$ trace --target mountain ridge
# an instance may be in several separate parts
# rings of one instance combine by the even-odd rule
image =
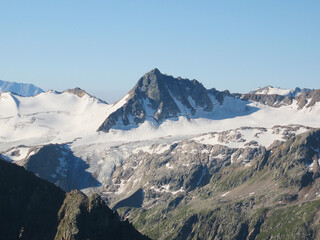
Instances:
[[[296,97],[300,94],[309,92],[315,90],[306,88],[300,89],[302,88],[297,87],[293,89],[285,89],[278,87],[274,87],[270,85],[260,88],[262,87],[260,87],[255,90],[249,92],[249,94],[260,94],[275,95],[288,96],[292,97]]]
[[[167,119],[172,119],[184,116],[188,118],[211,117],[216,117],[215,113],[216,109],[225,109],[225,111],[238,111],[240,115],[248,112],[250,102],[256,102],[273,107],[290,106],[295,100],[300,108],[313,106],[315,102],[320,102],[318,90],[303,89],[297,88],[293,90],[287,90],[268,86],[245,94],[231,93],[228,91],[219,91],[214,88],[210,89],[206,89],[201,83],[196,80],[183,79],[182,77],[175,78],[171,75],[163,74],[156,68],[142,76],[132,89],[124,97],[114,104],[111,112],[97,130],[107,132],[113,129],[120,129],[127,130],[133,128],[146,121],[150,121],[158,125]],[[238,105],[242,105],[242,109],[238,107],[238,110],[234,109],[230,109],[231,104]],[[308,103],[307,99],[311,99],[312,104]],[[229,100],[224,104],[225,99]]]
[[[23,96],[29,97],[30,96],[34,96],[42,92],[44,92],[42,89],[32,84],[22,83],[12,82],[0,80],[0,92],[12,92],[18,95]]]

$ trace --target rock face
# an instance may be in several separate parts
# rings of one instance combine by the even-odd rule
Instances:
[[[77,87],[78,88],[69,89],[64,91],[67,92],[72,93],[78,96],[78,97],[82,97],[86,95],[89,95],[87,92],[82,89]]]
[[[256,143],[248,142],[245,137],[250,129],[244,128],[229,132],[205,134],[188,141],[177,143],[163,151],[158,146],[154,146],[154,153],[148,155],[148,160],[139,162],[139,156],[131,156],[127,163],[137,167],[134,172],[130,171],[130,167],[125,165],[115,170],[114,178],[121,177],[121,185],[122,193],[126,191],[126,183],[132,188],[140,181],[144,189],[144,204],[139,209],[128,205],[119,209],[121,215],[131,220],[140,231],[155,239],[317,239],[319,232],[317,227],[318,215],[320,211],[319,191],[320,187],[320,170],[319,166],[320,158],[320,130],[311,130],[302,134],[292,137],[292,132],[296,127],[290,128],[278,127],[272,129],[273,133],[282,132],[283,139],[290,138],[285,142],[272,144],[266,148],[258,144],[259,139],[263,139],[268,130],[263,128],[255,129],[257,138]],[[138,172],[142,173],[146,181],[142,181],[135,176]],[[236,143],[244,148],[228,148]],[[209,146],[217,140],[220,144]],[[153,205],[152,199],[157,199],[157,204]],[[143,153],[139,152],[140,158],[143,158]]]
[[[119,125],[127,126],[141,123],[148,119],[159,123],[165,119],[181,116],[193,117],[200,112],[209,112],[213,110],[213,106],[214,104],[212,98],[217,102],[213,94],[207,91],[202,84],[195,80],[191,80],[179,78],[174,78],[170,76],[162,74],[158,69],[154,69],[143,76],[129,93],[121,100],[119,102],[123,101],[123,105],[121,105],[112,113],[108,117],[98,129],[100,131],[109,131],[110,129]]]
[[[293,98],[289,96],[276,95],[260,94],[245,94],[241,96],[241,98],[242,100],[258,102],[272,107],[279,107],[292,104]]]
[[[279,183],[283,187],[295,186],[301,189],[312,184],[320,175],[320,170],[319,166],[320,160],[320,130],[314,130],[297,136],[289,140],[274,150],[270,155],[268,161],[268,165],[273,172],[275,178]]]
[[[89,168],[89,165],[80,158],[75,156],[71,150],[68,145],[62,144],[51,144],[35,148],[32,148],[28,151],[33,151],[33,155],[23,161],[20,161],[19,164],[25,167],[29,171],[34,172],[38,176],[51,182],[57,185],[67,192],[75,189],[79,189],[78,190],[90,187],[96,187],[102,184],[94,178],[91,173],[90,173],[85,170]]]
[[[62,190],[44,180],[38,178],[31,173],[26,171],[22,168],[6,162],[0,159],[0,220],[0,239],[53,239],[58,225],[57,214],[64,200],[65,194]]]
[[[95,97],[88,93],[84,90],[78,87],[75,88],[71,89],[64,90],[66,91],[63,92],[66,92],[74,94],[79,97],[81,98],[85,96],[87,96],[91,98],[95,99],[99,102],[102,103],[107,104],[106,102],[100,99]]]
[[[136,239],[147,240],[148,238],[143,236],[138,232],[135,229],[128,221],[122,222],[119,220],[119,216],[106,206],[104,202],[98,195],[94,195],[89,198],[79,191],[73,191],[68,193],[60,210],[59,211],[58,216],[59,224],[57,233],[55,237],[56,240],[65,239],[124,239],[122,240]]]
[[[285,141],[294,137],[297,132],[303,132],[311,129],[298,125],[290,126],[276,126],[272,128],[254,128],[246,127],[220,132],[215,132],[203,134],[186,140],[180,141],[153,143],[141,143],[140,147],[135,146],[131,148],[130,144],[124,144],[105,153],[101,153],[101,158],[105,155],[111,155],[112,152],[117,152],[127,151],[120,156],[124,160],[117,166],[115,166],[113,173],[108,181],[103,182],[104,187],[101,190],[101,195],[108,200],[111,206],[116,209],[124,206],[150,208],[167,201],[172,197],[181,194],[187,194],[197,189],[199,189],[209,184],[210,179],[217,177],[222,169],[228,166],[247,170],[253,167],[257,159],[261,159],[271,150],[276,148]],[[233,186],[238,185],[247,180],[248,176],[243,176],[242,180],[230,179],[227,185]],[[257,168],[261,168],[265,165],[260,164]]]
[[[21,96],[26,96],[24,97],[32,96],[36,95],[44,91],[41,88],[37,87],[32,84],[19,83],[13,82],[4,81],[0,80],[0,92],[12,92]]]
[[[300,109],[302,109],[304,107],[311,107],[315,105],[315,103],[319,102],[320,100],[320,90],[316,90],[312,91],[302,94],[295,98],[297,101]]]
[[[262,104],[267,105],[273,107],[278,107],[290,105],[296,102],[298,106],[298,110],[299,109],[305,108],[303,107],[309,108],[315,105],[315,103],[320,102],[320,90],[310,90],[306,91],[302,91],[298,96],[292,95],[283,95],[271,94],[273,95],[267,94],[257,94],[253,93],[238,95],[236,95],[242,99],[242,100],[258,102]]]
[[[74,191],[65,195],[65,192],[54,185],[37,177],[31,173],[26,171],[21,167],[12,164],[0,159],[0,189],[1,193],[0,198],[0,238],[3,239],[86,239],[148,239],[135,230],[133,226],[128,222],[121,222],[117,214],[107,207],[103,200],[96,195],[89,198],[79,191]]]

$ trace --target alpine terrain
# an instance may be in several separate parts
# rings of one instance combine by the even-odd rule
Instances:
[[[320,207],[320,90],[296,88],[292,90],[269,86],[246,93],[231,93],[227,90],[207,89],[198,81],[163,74],[156,68],[141,77],[130,91],[114,104],[109,104],[78,88],[57,92],[52,90],[28,97],[11,92],[0,93],[0,155],[7,162],[5,166],[18,165],[68,192],[66,199],[59,188],[49,185],[62,196],[55,203],[55,211],[49,214],[57,215],[60,222],[52,222],[51,226],[58,226],[58,232],[51,231],[57,237],[66,232],[69,226],[74,226],[70,219],[78,218],[72,212],[69,218],[64,214],[74,205],[81,209],[92,224],[79,222],[77,230],[86,232],[100,226],[99,222],[95,225],[90,206],[97,204],[111,214],[105,203],[118,213],[122,220],[130,221],[138,231],[152,239],[320,239],[319,225]],[[102,213],[97,218],[105,217]]]

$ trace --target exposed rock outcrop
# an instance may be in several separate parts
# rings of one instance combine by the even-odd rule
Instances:
[[[204,88],[202,84],[195,80],[176,78],[163,74],[157,69],[153,69],[142,77],[124,99],[125,103],[107,117],[103,124],[99,127],[98,131],[109,131],[110,129],[118,124],[125,126],[137,124],[144,122],[146,119],[157,122],[161,122],[163,119],[181,116],[191,117],[198,111],[210,112],[213,108],[213,104],[209,92]]]

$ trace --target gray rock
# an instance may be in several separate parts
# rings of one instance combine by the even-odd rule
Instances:
[[[170,118],[175,118],[179,116],[193,117],[199,110],[206,112],[210,112],[213,108],[213,104],[209,96],[210,92],[205,89],[202,84],[195,80],[191,80],[179,78],[174,78],[170,76],[162,74],[158,69],[154,69],[143,76],[129,93],[129,97],[126,102],[122,107],[111,113],[98,130],[107,132],[118,123],[119,123],[125,126],[138,124],[143,122],[147,119],[159,123],[165,119]]]

